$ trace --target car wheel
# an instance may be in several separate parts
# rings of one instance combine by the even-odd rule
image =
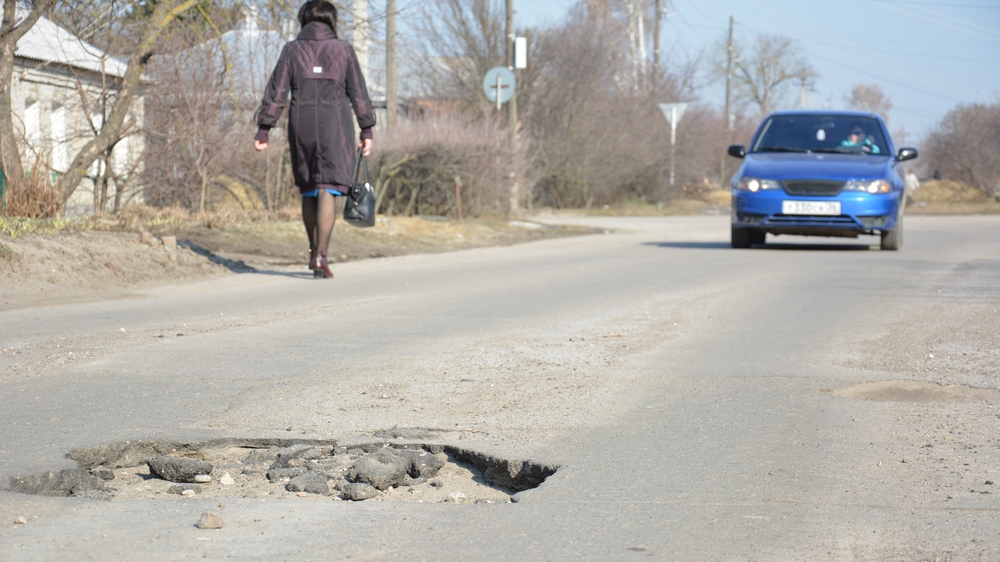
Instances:
[[[731,246],[734,248],[744,249],[751,247],[751,238],[750,229],[731,227]]]
[[[880,233],[881,237],[881,250],[890,251],[897,251],[902,247],[903,235],[903,229],[902,216],[897,223],[897,227],[893,230],[889,231],[883,231]]]
[[[766,232],[762,230],[754,229],[750,231],[750,240],[751,244],[756,245],[761,245],[765,244],[766,238]]]

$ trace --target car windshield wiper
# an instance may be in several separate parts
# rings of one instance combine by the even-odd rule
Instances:
[[[788,152],[805,153],[809,153],[810,151],[806,149],[787,147],[775,146],[770,147],[765,147],[757,149],[756,152]]]

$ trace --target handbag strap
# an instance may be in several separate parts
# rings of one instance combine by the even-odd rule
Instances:
[[[369,170],[366,158],[363,152],[363,148],[359,146],[351,178],[351,187],[357,184],[359,179],[359,172],[362,165],[365,173],[364,179],[365,183],[371,183]]]

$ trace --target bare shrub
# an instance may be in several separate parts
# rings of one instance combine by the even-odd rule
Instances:
[[[719,127],[700,105],[691,105],[677,130],[675,190],[667,190],[670,161],[670,128],[659,108],[659,103],[694,99],[692,84],[697,62],[667,62],[649,88],[640,88],[623,69],[630,67],[627,25],[611,10],[578,4],[560,26],[540,33],[533,59],[539,73],[528,96],[528,130],[534,142],[536,183],[533,201],[539,205],[559,207],[589,207],[625,201],[660,201],[681,195],[680,185],[700,180],[713,169],[718,170],[718,160],[711,157],[712,167],[703,159],[703,128]]]
[[[381,213],[392,215],[447,215],[457,217],[505,216],[509,212],[512,178],[525,177],[527,162],[522,148],[513,146],[503,130],[485,121],[470,123],[457,118],[430,117],[420,121],[401,121],[398,126],[382,136],[371,159],[373,179]]]
[[[647,123],[655,116],[643,101],[624,99],[635,94],[622,94],[615,81],[619,70],[626,66],[625,51],[620,48],[624,35],[623,26],[607,11],[576,5],[562,26],[547,31],[539,38],[534,60],[541,73],[531,93],[528,117],[529,129],[536,143],[539,182],[535,185],[534,201],[538,205],[559,207],[588,206],[612,201],[614,192],[624,183],[624,190],[635,192],[636,187],[650,181],[655,174],[648,166],[629,166],[629,160],[636,155],[631,146],[643,146],[630,136],[626,124],[636,119]]]
[[[962,181],[986,192],[1000,192],[1000,142],[1000,101],[989,104],[977,104],[959,105],[947,113],[940,123],[927,137],[925,157],[929,168],[938,172],[941,178]]]
[[[208,37],[194,26],[174,36],[173,50],[156,58],[150,68],[155,81],[148,94],[147,132],[149,139],[144,176],[148,203],[160,206],[180,206],[196,212],[238,210],[248,213],[263,211],[273,212],[298,200],[293,184],[284,125],[273,129],[270,135],[271,148],[260,154],[253,151],[252,140],[256,128],[254,115],[268,77],[286,40],[284,33],[277,31],[281,21],[263,21],[249,13],[244,21],[230,21],[235,28],[221,35]],[[227,12],[223,10],[215,19],[226,20]],[[280,18],[282,13],[273,13],[271,18]]]
[[[49,167],[41,160],[35,162],[24,181],[8,183],[1,209],[4,216],[35,218],[50,218],[60,216],[63,206],[62,199],[55,185],[51,180]]]

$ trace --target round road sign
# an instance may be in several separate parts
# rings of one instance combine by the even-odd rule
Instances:
[[[483,90],[487,97],[492,102],[498,102],[497,96],[499,91],[499,103],[505,103],[510,100],[514,93],[516,85],[516,79],[514,73],[507,67],[499,66],[491,69],[487,72],[483,80]]]

